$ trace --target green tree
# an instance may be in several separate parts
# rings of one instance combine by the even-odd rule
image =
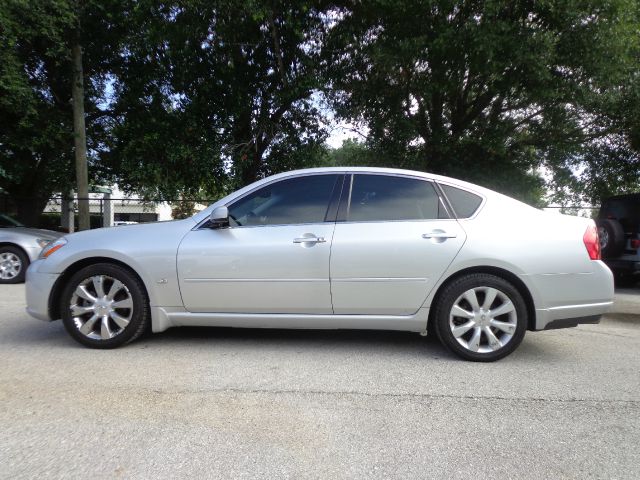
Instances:
[[[386,162],[378,160],[376,153],[369,149],[366,144],[352,139],[348,139],[343,141],[342,145],[337,148],[328,150],[323,163],[327,166],[369,166],[379,164],[381,165],[386,163],[393,164],[391,161]]]
[[[533,202],[539,201],[543,188],[540,166],[552,175],[572,169],[576,154],[588,147],[594,139],[607,137],[619,128],[612,112],[621,104],[631,71],[637,71],[638,18],[635,0],[497,1],[410,0],[380,1],[348,3],[338,9],[328,45],[329,56],[326,65],[332,79],[334,103],[341,117],[366,124],[370,131],[369,143],[385,163],[394,157],[400,165],[464,178]]]
[[[150,195],[173,196],[180,191],[193,195],[194,190],[222,190],[247,184],[261,177],[289,168],[306,165],[316,155],[326,135],[320,121],[322,114],[312,96],[322,85],[318,72],[319,52],[318,39],[322,36],[325,25],[321,12],[313,8],[310,2],[290,1],[261,2],[253,0],[242,2],[227,0],[186,0],[162,3],[141,0],[133,13],[126,52],[117,70],[115,91],[117,120],[105,160],[126,190],[144,190]]]
[[[27,224],[36,224],[38,215],[53,192],[68,192],[74,185],[73,155],[74,151],[73,116],[71,103],[73,71],[71,46],[81,44],[84,51],[85,109],[88,126],[87,137],[90,162],[95,162],[97,155],[104,147],[105,129],[105,113],[100,107],[104,100],[106,74],[117,50],[117,40],[122,32],[119,16],[126,11],[123,2],[115,0],[77,2],[70,0],[45,0],[34,2],[23,0],[5,0],[0,5],[0,172],[0,186],[16,203],[20,220]],[[78,21],[82,27],[78,31]]]
[[[640,155],[630,147],[623,135],[611,135],[601,141],[592,144],[578,155],[573,158],[575,168],[569,170],[570,174],[565,173],[555,189],[557,200],[570,204],[583,204],[598,206],[603,198],[619,194],[640,192]]]

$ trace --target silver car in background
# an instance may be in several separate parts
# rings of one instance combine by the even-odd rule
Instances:
[[[592,220],[543,212],[485,188],[450,178],[420,172],[371,168],[322,168],[289,172],[263,179],[224,198],[194,216],[185,220],[88,231],[69,235],[48,246],[27,271],[27,312],[44,321],[62,318],[69,335],[84,345],[96,348],[114,348],[134,340],[150,327],[156,333],[177,326],[217,326],[257,328],[370,329],[434,332],[445,346],[466,360],[493,361],[510,354],[523,339],[525,332],[597,323],[613,302],[613,275],[601,261],[597,231]]]
[[[63,235],[55,231],[28,228],[6,215],[0,213],[0,284],[17,283],[24,283],[26,271],[30,263],[38,258],[41,251],[47,244]]]

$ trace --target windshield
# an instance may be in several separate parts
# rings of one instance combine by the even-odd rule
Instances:
[[[6,215],[2,214],[0,214],[0,228],[15,227],[23,227],[24,225],[10,217]]]

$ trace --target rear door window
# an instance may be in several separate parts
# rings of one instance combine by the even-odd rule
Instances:
[[[346,220],[351,222],[372,221],[425,220],[429,219],[448,218],[433,184],[428,181],[413,178],[385,175],[358,174],[353,177],[353,182]]]

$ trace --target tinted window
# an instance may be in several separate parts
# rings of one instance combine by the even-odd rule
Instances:
[[[432,184],[426,181],[408,178],[382,175],[355,175],[354,179],[348,216],[348,221],[377,221],[434,219],[441,218],[439,198]]]
[[[266,186],[237,201],[229,207],[230,219],[232,225],[246,226],[294,224],[323,222],[336,181],[338,175],[315,175],[295,178],[279,181]]]
[[[473,215],[482,202],[482,198],[479,196],[465,190],[450,186],[444,185],[440,185],[452,206],[458,218],[467,218]]]

